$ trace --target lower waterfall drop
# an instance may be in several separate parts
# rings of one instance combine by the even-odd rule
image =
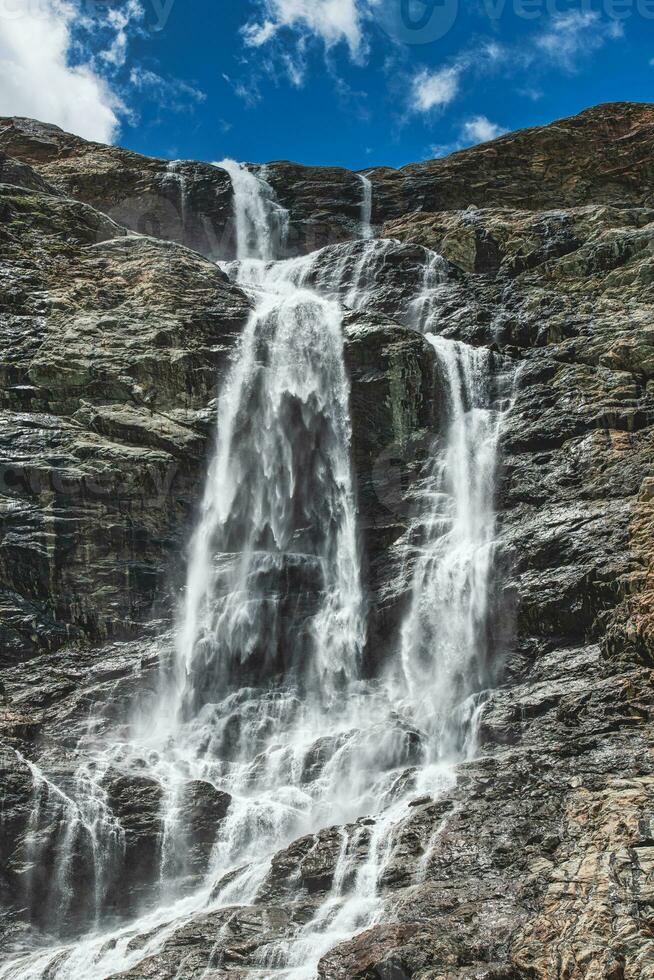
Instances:
[[[441,757],[459,757],[469,736],[468,698],[485,690],[490,677],[490,620],[496,540],[495,509],[495,486],[502,412],[495,407],[493,356],[489,351],[427,333],[437,355],[446,422],[440,450],[435,452],[427,478],[418,491],[418,518],[412,532],[417,540],[409,609],[402,628],[401,647],[402,683],[424,726],[431,732],[434,751]]]
[[[345,830],[331,891],[314,917],[291,942],[274,946],[262,955],[262,964],[276,969],[287,980],[314,980],[321,957],[340,943],[373,926],[389,915],[380,883],[391,860],[399,833],[411,814],[411,801],[423,795],[439,797],[454,785],[456,762],[473,756],[476,750],[476,722],[485,691],[493,676],[491,659],[495,593],[501,584],[493,581],[496,554],[495,487],[501,426],[508,404],[511,373],[491,352],[428,333],[437,358],[437,383],[443,407],[442,431],[415,500],[415,515],[406,544],[412,568],[408,608],[402,627],[399,659],[388,667],[381,679],[388,704],[422,735],[419,766],[414,778],[376,810],[372,828],[357,824]],[[352,855],[364,844],[367,858],[357,868],[352,866]],[[416,874],[424,876],[433,842],[429,842]]]

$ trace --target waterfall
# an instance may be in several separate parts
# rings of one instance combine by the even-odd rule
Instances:
[[[374,238],[374,232],[372,226],[373,191],[372,183],[368,175],[362,174],[356,174],[362,185],[361,222],[361,236],[365,241]]]
[[[343,356],[342,307],[366,308],[401,246],[396,242],[370,240],[324,250],[310,257],[282,261],[290,215],[277,203],[264,175],[228,160],[220,164],[232,178],[237,261],[224,267],[252,297],[254,306],[218,400],[215,440],[199,512],[189,547],[186,584],[181,597],[172,669],[164,670],[157,703],[136,707],[127,730],[89,736],[77,749],[82,762],[69,794],[34,770],[35,787],[62,794],[60,818],[90,829],[101,856],[96,905],[84,934],[71,943],[29,953],[0,967],[1,980],[98,980],[126,972],[158,952],[175,931],[198,915],[250,904],[261,894],[275,854],[299,837],[339,825],[340,851],[330,893],[304,925],[259,949],[256,975],[313,980],[320,957],[337,943],[381,920],[386,907],[380,882],[415,797],[442,794],[455,782],[454,763],[474,749],[472,718],[489,676],[489,612],[492,602],[495,541],[494,487],[501,416],[493,355],[428,333],[438,366],[435,394],[444,411],[432,458],[414,495],[415,514],[404,543],[410,573],[406,612],[395,659],[371,677],[361,672],[365,617],[351,457],[350,390]],[[102,778],[112,769],[160,786],[161,852],[157,878],[130,922],[103,920],[103,891],[117,851],[124,856],[121,829],[110,812]],[[446,265],[433,253],[417,247],[409,256],[423,291],[389,292],[399,319],[420,329],[433,328]],[[225,811],[199,872],[189,864],[188,794],[199,789],[220,796]],[[371,225],[364,177],[363,228]],[[37,812],[33,837],[47,831]]]
[[[187,183],[185,174],[179,168],[182,161],[174,161],[168,163],[166,169],[166,179],[173,182],[178,189],[179,195],[179,216],[181,228],[181,234],[182,240],[186,240],[187,228]]]
[[[225,263],[224,268],[241,282],[263,289],[274,288],[281,283],[312,289],[352,310],[367,310],[388,313],[396,320],[423,333],[428,331],[437,310],[441,287],[447,282],[448,264],[441,256],[421,246],[408,247],[394,239],[357,240],[357,241],[328,246],[306,256],[292,258],[282,262],[255,262]]]
[[[462,750],[468,733],[465,711],[466,699],[485,688],[489,679],[489,617],[496,542],[495,491],[498,443],[502,414],[494,405],[492,353],[427,333],[436,352],[446,420],[439,451],[432,458],[430,471],[419,491],[418,517],[412,530],[416,547],[409,609],[402,628],[401,663],[405,688],[423,723],[433,732],[433,749],[441,756],[453,755]]]
[[[420,795],[438,796],[453,787],[456,760],[471,758],[476,751],[476,728],[486,688],[492,677],[494,578],[497,542],[495,498],[499,438],[511,391],[512,371],[488,351],[427,333],[437,359],[437,389],[442,405],[443,421],[428,468],[415,493],[415,514],[406,545],[412,567],[408,609],[401,628],[399,659],[390,665],[382,678],[389,702],[421,733],[420,764],[414,781],[377,808],[373,829],[355,825],[345,830],[332,887],[313,918],[290,943],[273,943],[260,958],[263,965],[280,971],[287,980],[314,980],[321,957],[339,943],[382,920],[386,905],[380,882],[393,855],[398,833],[411,815],[410,802]],[[429,256],[423,279],[423,293],[415,301],[410,313],[421,324],[434,322],[437,263]],[[418,880],[425,879],[436,836],[446,826],[442,822],[430,839],[416,873]],[[351,855],[361,847],[364,837],[367,857],[358,868],[353,868]],[[360,279],[356,269],[349,282]]]
[[[356,656],[362,642],[361,603],[349,446],[348,386],[342,358],[341,314],[337,305],[306,291],[294,289],[262,299],[246,327],[240,356],[218,406],[219,434],[214,459],[207,480],[201,518],[193,538],[183,621],[178,651],[182,661],[185,689],[193,709],[231,686],[244,685],[249,677],[297,677],[307,689],[322,692],[337,678],[351,678],[356,672]],[[290,608],[296,601],[282,591],[285,581],[301,594],[303,610]]]
[[[288,234],[289,213],[276,202],[273,190],[265,179],[265,167],[257,173],[242,164],[230,159],[226,159],[213,165],[228,172],[232,184],[233,198],[235,242],[235,254],[238,259],[253,259],[265,261],[281,257],[285,248]]]

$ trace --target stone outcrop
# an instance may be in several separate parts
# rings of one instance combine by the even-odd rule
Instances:
[[[551,126],[522,131],[442,160],[373,172],[375,225],[403,243],[401,273],[380,272],[372,307],[345,317],[346,359],[352,383],[353,440],[371,617],[368,658],[382,657],[402,602],[395,546],[406,529],[405,488],[420,475],[426,436],[438,423],[433,350],[402,320],[411,264],[419,248],[434,249],[447,259],[437,301],[439,333],[492,349],[518,369],[505,433],[499,504],[508,644],[501,682],[480,711],[480,757],[459,766],[457,785],[436,800],[419,798],[396,833],[381,888],[388,899],[388,919],[329,951],[319,965],[321,979],[646,980],[654,969],[653,705],[654,619],[654,107],[605,105]],[[23,845],[34,779],[21,756],[64,768],[93,704],[103,704],[108,726],[135,697],[156,698],[155,667],[180,572],[178,558],[198,497],[212,432],[215,390],[251,307],[248,298],[210,261],[216,240],[228,241],[231,189],[219,170],[191,162],[173,166],[84,141],[30,120],[1,120],[0,125],[0,314],[6,327],[0,339],[0,664],[0,772],[4,789],[0,841],[0,930],[18,947],[23,931],[17,887],[28,866]],[[297,932],[331,888],[340,842],[339,828],[329,828],[278,853],[253,905],[202,915],[166,937],[158,954],[126,973],[125,978],[194,976],[257,976],[267,946]],[[346,171],[274,163],[266,172],[280,202],[290,209],[297,251],[356,238],[361,181]],[[109,781],[144,860],[156,860],[156,786],[126,787],[117,773]],[[229,801],[195,785],[187,804],[197,863],[205,861],[214,822],[229,813]],[[364,859],[371,823],[361,822],[353,873]],[[140,200],[153,207],[160,224],[140,226]],[[179,222],[181,175],[187,186],[185,221]],[[161,200],[170,200],[178,218],[166,225]]]
[[[60,193],[88,204],[110,216],[117,222],[138,233],[183,244],[213,258],[228,258],[233,245],[233,230],[231,220],[232,188],[226,172],[213,166],[189,161],[171,161],[146,157],[120,148],[91,143],[63,131],[57,127],[26,119],[0,118],[0,152],[33,169],[35,178],[39,177]],[[0,177],[6,181],[9,164],[5,163]]]

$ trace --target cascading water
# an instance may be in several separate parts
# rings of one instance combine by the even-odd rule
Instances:
[[[448,267],[443,257],[421,246],[407,246],[394,239],[372,239],[327,246],[306,256],[293,258],[283,262],[255,262],[227,263],[225,269],[241,281],[262,289],[278,288],[281,282],[301,288],[312,289],[350,309],[375,311],[389,314],[396,320],[423,333],[428,331],[438,308],[441,287],[447,281]]]
[[[365,240],[373,239],[374,235],[372,226],[373,190],[372,182],[367,174],[357,174],[358,178],[362,185],[361,222],[361,238]]]
[[[499,437],[512,383],[512,370],[488,351],[427,333],[436,355],[444,421],[428,469],[415,494],[415,518],[407,534],[406,549],[412,569],[408,610],[401,630],[400,657],[389,665],[380,678],[388,701],[421,736],[420,763],[416,778],[378,808],[373,830],[355,826],[344,837],[330,893],[311,922],[289,943],[274,944],[261,959],[266,966],[286,969],[283,975],[294,980],[314,980],[320,958],[340,942],[380,921],[387,912],[379,882],[392,856],[398,833],[411,814],[410,803],[417,796],[444,793],[454,782],[454,763],[476,753],[476,726],[486,689],[494,674],[492,662],[494,623],[496,551],[495,490]],[[410,310],[412,319],[431,324],[434,314],[433,293],[442,264],[429,255],[423,281],[425,292]],[[352,854],[368,832],[367,858],[352,875]],[[424,878],[433,844],[430,839],[417,872],[417,880]],[[365,293],[349,290],[352,306],[359,306]]]
[[[135,713],[128,734],[90,737],[78,750],[83,759],[74,791],[62,803],[88,832],[104,869],[112,867],[105,837],[120,849],[120,828],[107,809],[101,778],[112,768],[146,775],[162,787],[162,839],[158,891],[133,920],[120,926],[102,920],[104,878],[98,876],[97,905],[87,934],[73,944],[32,953],[0,968],[2,980],[84,980],[125,972],[159,951],[175,931],[198,914],[253,902],[265,881],[274,853],[302,835],[340,824],[341,846],[331,891],[309,923],[259,949],[255,975],[313,979],[322,953],[381,918],[385,907],[379,881],[414,797],[442,792],[454,780],[452,763],[471,747],[473,697],[487,685],[488,627],[495,535],[493,492],[500,421],[490,354],[433,336],[445,419],[430,468],[415,497],[416,517],[405,543],[412,576],[399,656],[372,678],[360,674],[360,655],[365,639],[364,597],[360,580],[355,499],[350,459],[349,385],[343,362],[342,306],[365,307],[399,243],[364,241],[354,268],[346,246],[281,263],[289,220],[261,174],[224,160],[233,184],[237,264],[225,266],[257,300],[219,402],[216,444],[192,541],[172,671],[167,672],[157,707]],[[201,785],[221,794],[228,807],[200,876],[190,874],[185,819],[189,787]],[[432,253],[418,250],[411,260],[421,261],[422,295],[400,300],[398,316],[417,327],[434,326],[435,294],[444,276],[444,262]]]
[[[434,746],[439,755],[455,755],[461,752],[470,733],[465,712],[467,697],[486,688],[490,675],[490,609],[496,540],[494,501],[498,443],[502,413],[495,408],[493,356],[490,352],[427,333],[436,351],[445,410],[446,426],[440,450],[434,454],[429,474],[418,492],[418,518],[411,532],[418,549],[414,562],[410,607],[403,625],[401,641],[401,664],[403,685],[423,722],[433,733]],[[458,719],[451,714],[456,705],[463,712]]]
[[[185,710],[188,715],[232,685],[242,686],[250,678],[283,676],[323,695],[336,678],[350,678],[356,671],[356,654],[362,645],[361,600],[349,455],[348,386],[342,358],[341,316],[337,305],[301,290],[261,300],[246,329],[238,362],[219,405],[220,436],[206,487],[201,519],[194,534],[179,651],[182,661]],[[279,602],[285,582],[293,582],[292,595]]]
[[[238,260],[251,259],[269,261],[283,256],[288,233],[289,213],[276,202],[272,189],[265,179],[265,167],[256,172],[231,159],[226,159],[213,165],[228,172],[232,184],[234,221],[235,253]]]

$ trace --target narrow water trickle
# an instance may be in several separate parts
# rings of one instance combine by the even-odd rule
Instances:
[[[356,174],[362,185],[361,222],[361,238],[365,240],[373,239],[374,235],[372,224],[373,192],[373,186],[368,174]]]
[[[179,198],[179,217],[181,228],[181,237],[185,241],[188,230],[188,197],[187,178],[183,169],[183,161],[178,160],[174,160],[167,163],[166,174],[166,180],[171,182],[177,187]]]
[[[405,543],[411,573],[406,615],[398,642],[398,656],[371,677],[360,670],[366,629],[351,451],[350,388],[343,357],[343,304],[363,309],[395,243],[363,243],[357,267],[339,250],[320,269],[316,256],[282,262],[290,221],[261,172],[223,160],[233,184],[236,261],[224,267],[253,298],[255,304],[218,402],[216,437],[197,523],[190,543],[186,585],[181,599],[173,669],[163,672],[158,703],[135,712],[127,735],[91,736],[77,749],[81,760],[74,798],[63,802],[116,837],[102,782],[108,772],[149,780],[160,792],[161,847],[156,878],[132,921],[102,921],[103,885],[84,936],[0,966],[1,980],[98,980],[126,971],[159,952],[176,930],[199,914],[253,903],[265,886],[274,854],[301,836],[338,826],[339,851],[331,888],[311,918],[258,949],[253,975],[312,980],[324,952],[382,918],[386,904],[379,882],[393,852],[396,836],[416,796],[440,794],[453,784],[455,762],[472,749],[476,699],[489,682],[489,628],[495,544],[494,487],[500,424],[492,355],[430,334],[439,368],[435,396],[442,399],[444,420],[431,463],[414,498],[415,517]],[[422,329],[434,326],[433,292],[445,274],[440,257],[417,250],[424,265],[423,295],[403,306],[400,318]],[[198,863],[188,818],[199,800],[208,799],[215,817],[215,838]],[[371,239],[371,181],[359,174],[363,186],[361,237]]]

